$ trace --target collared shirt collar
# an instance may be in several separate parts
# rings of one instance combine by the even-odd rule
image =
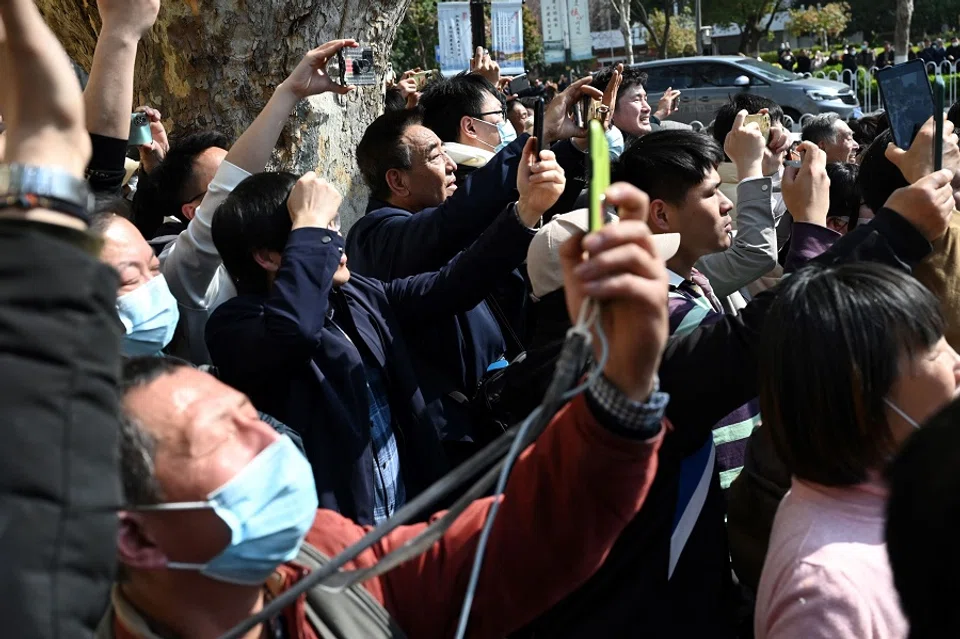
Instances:
[[[496,155],[491,151],[453,142],[448,142],[444,144],[445,153],[459,165],[475,168],[479,168],[484,166]]]
[[[681,276],[669,269],[667,269],[669,283],[671,287],[677,288],[687,280]]]

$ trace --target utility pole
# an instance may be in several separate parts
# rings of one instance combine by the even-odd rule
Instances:
[[[702,57],[704,48],[703,45],[702,21],[701,4],[701,0],[695,0],[695,23],[696,47],[697,55]]]

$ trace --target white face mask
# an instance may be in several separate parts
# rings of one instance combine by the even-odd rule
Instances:
[[[914,428],[919,430],[921,427],[919,423],[918,423],[905,412],[890,400],[884,397],[884,402],[895,412]]]

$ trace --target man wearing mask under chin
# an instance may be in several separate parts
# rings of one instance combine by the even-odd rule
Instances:
[[[160,272],[160,263],[153,250],[138,230],[124,215],[127,211],[127,204],[118,198],[103,203],[91,219],[90,230],[102,239],[100,261],[113,267],[119,275],[117,295],[117,313],[124,330],[120,352],[126,357],[161,354],[174,338],[180,315],[177,301],[168,288],[166,280]]]

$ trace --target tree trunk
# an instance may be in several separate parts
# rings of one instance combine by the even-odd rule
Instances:
[[[157,24],[140,45],[136,76],[135,102],[158,107],[172,136],[214,128],[235,139],[253,121],[274,90],[299,61],[306,50],[333,39],[351,37],[373,48],[380,84],[361,88],[344,99],[325,94],[301,102],[284,130],[274,154],[271,168],[302,172],[315,170],[335,184],[345,196],[341,212],[345,228],[363,214],[368,194],[356,168],[355,149],[366,127],[383,111],[383,77],[392,43],[410,0],[261,0],[252,3],[235,0],[199,0],[195,14],[188,3],[166,0],[162,5]],[[89,71],[100,23],[95,4],[87,0],[36,0],[41,11],[73,59]]]
[[[907,51],[914,4],[913,0],[897,0],[896,20],[895,29],[895,63],[899,64],[907,61],[908,57],[908,51]]]
[[[632,34],[632,30],[628,21],[624,21],[621,17],[620,26],[620,30],[623,36],[626,55],[626,62],[630,65],[634,64],[634,55]],[[629,17],[629,8],[628,6],[627,11],[628,19]]]
[[[669,12],[665,12],[664,15],[665,18],[664,23],[664,30],[662,38],[662,46],[659,52],[658,59],[667,59],[669,56],[669,36],[671,21],[671,16]]]

